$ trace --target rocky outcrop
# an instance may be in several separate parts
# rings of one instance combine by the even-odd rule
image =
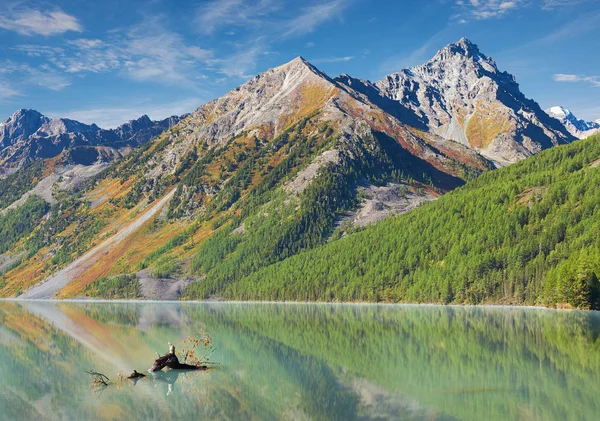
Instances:
[[[3,122],[0,122],[0,147],[4,148],[10,146],[19,141],[26,139],[32,135],[42,126],[52,121],[35,110],[30,110],[20,109]]]

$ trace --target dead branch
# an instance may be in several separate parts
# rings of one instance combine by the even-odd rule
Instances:
[[[84,371],[88,374],[93,377],[92,387],[105,386],[103,387],[108,386],[110,380],[107,376],[101,373],[90,370],[91,371]]]

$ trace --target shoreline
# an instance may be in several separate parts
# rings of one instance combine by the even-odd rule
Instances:
[[[306,305],[352,306],[370,306],[393,307],[434,307],[467,308],[512,309],[535,310],[542,310],[564,312],[596,312],[599,310],[572,309],[566,308],[555,308],[543,306],[522,305],[485,304],[448,304],[426,303],[392,303],[354,302],[322,302],[300,301],[256,301],[202,300],[155,300],[99,299],[95,298],[91,299],[80,298],[66,299],[31,299],[9,298],[0,298],[0,302],[47,303],[58,303],[62,302],[75,303],[97,303],[101,304],[106,303],[135,304],[180,304],[184,305],[191,304],[253,304]]]

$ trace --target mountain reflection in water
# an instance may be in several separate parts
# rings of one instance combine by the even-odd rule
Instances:
[[[600,315],[593,312],[564,312],[515,308],[294,304],[208,303],[124,303],[0,301],[0,411],[3,420],[124,419],[388,420],[596,420],[600,411],[600,390],[596,375],[600,370]],[[168,340],[181,347],[182,341],[200,330],[211,333],[216,350],[210,359],[222,364],[208,371],[147,373],[143,379],[118,381],[117,372],[147,371],[158,352],[165,354]],[[90,378],[84,371],[92,369],[107,375],[112,383],[100,390],[90,388]]]

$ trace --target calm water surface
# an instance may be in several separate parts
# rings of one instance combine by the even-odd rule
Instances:
[[[600,315],[596,313],[546,311],[529,309],[396,306],[293,305],[260,304],[13,302],[0,302],[0,420],[147,420],[249,419],[262,420],[531,420],[600,420]],[[180,345],[183,339],[202,329],[210,333],[217,349],[211,358],[222,363],[222,367],[204,372],[165,373],[119,384],[115,373],[149,369],[157,351],[165,354],[167,341]],[[114,383],[102,391],[91,389],[89,376],[83,371],[92,369],[105,373]]]

